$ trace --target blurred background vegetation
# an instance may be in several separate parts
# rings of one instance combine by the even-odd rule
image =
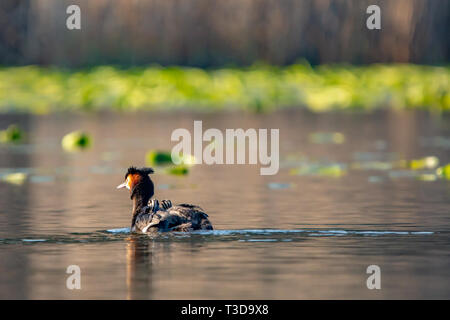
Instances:
[[[153,110],[186,108],[200,110],[240,109],[261,112],[283,107],[305,107],[313,111],[320,112],[337,109],[356,110],[369,110],[382,107],[429,109],[437,112],[450,111],[449,68],[411,65],[333,66],[323,65],[313,68],[305,63],[281,67],[258,65],[242,68],[222,68],[210,70],[184,67],[138,67],[123,69],[106,66],[95,67],[87,70],[65,70],[32,66],[17,67],[0,69],[0,111],[31,111],[37,113],[66,110],[84,110],[89,111],[106,109],[123,110]]]
[[[449,56],[450,5],[448,0],[276,0],[230,0],[224,1],[202,0],[40,0],[1,0],[0,5],[0,64],[47,64],[75,67],[83,67],[101,64],[112,64],[131,65],[152,63],[201,67],[222,66],[227,64],[248,65],[261,60],[271,64],[282,65],[294,63],[301,57],[313,64],[342,62],[361,64],[380,62],[447,63]],[[382,12],[382,31],[373,31],[366,29],[366,8],[373,3],[379,5]],[[82,31],[72,31],[66,29],[66,8],[72,4],[78,4],[82,12]]]
[[[1,0],[0,8],[0,112],[17,110],[39,112],[76,109],[91,110],[110,108],[126,110],[185,107],[221,109],[231,107],[260,111],[283,106],[305,106],[315,111],[348,108],[372,109],[385,106],[422,108],[443,111],[450,108],[448,59],[450,55],[448,39],[450,20],[449,0],[233,0],[223,1],[201,0],[98,0],[94,1],[82,0]],[[366,29],[366,8],[373,3],[379,5],[382,12],[382,30]],[[75,3],[81,7],[81,30],[67,30],[66,25],[66,7]]]

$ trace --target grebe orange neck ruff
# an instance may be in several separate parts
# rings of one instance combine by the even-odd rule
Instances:
[[[130,167],[125,175],[125,182],[118,186],[117,185],[117,189],[125,187],[130,191],[130,197],[133,202],[132,217],[132,229],[138,214],[147,206],[149,201],[154,194],[154,185],[152,181],[148,175],[154,173],[154,170],[151,168],[142,168]]]

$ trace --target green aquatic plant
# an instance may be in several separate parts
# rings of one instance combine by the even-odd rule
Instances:
[[[168,165],[176,163],[181,163],[182,165],[191,166],[195,164],[196,160],[194,156],[189,154],[174,155],[174,160],[172,160],[172,156],[171,152],[167,151],[155,150],[151,150],[146,153],[145,157],[145,161],[147,165],[151,166]]]
[[[69,133],[64,136],[61,143],[64,150],[70,152],[75,152],[83,150],[90,147],[92,143],[92,139],[90,135],[82,131],[75,131],[70,133]]]
[[[433,156],[429,156],[419,159],[414,159],[409,161],[409,168],[413,170],[417,170],[432,169],[436,168],[439,164],[439,160],[437,157]]]
[[[309,163],[305,163],[298,167],[299,168],[294,168],[290,170],[290,175],[296,175],[307,176],[309,175],[314,176],[329,177],[338,178],[344,176],[347,172],[347,165],[338,163],[332,164]]]
[[[437,176],[436,174],[428,173],[426,174],[421,174],[417,176],[417,179],[423,181],[435,181],[437,180]]]
[[[6,129],[0,131],[0,143],[16,143],[20,142],[23,138],[24,135],[22,131],[17,125],[13,124]]]
[[[16,185],[22,185],[26,180],[29,174],[21,172],[15,172],[17,173],[12,173],[2,176],[1,180],[8,183]]]
[[[146,153],[145,157],[145,161],[147,165],[152,166],[163,165],[170,164],[174,163],[172,161],[171,153],[166,151],[155,150],[151,150]]]
[[[378,170],[383,171],[397,169],[407,169],[415,171],[434,169],[439,165],[439,159],[434,156],[428,156],[420,159],[404,160],[378,161],[359,161],[351,163],[350,168],[354,170]]]
[[[398,162],[377,161],[362,161],[358,162],[354,162],[350,164],[350,168],[354,170],[381,170],[379,171],[391,170],[399,167],[395,164]]]
[[[183,165],[180,165],[176,166],[170,167],[166,169],[166,173],[173,175],[186,175],[189,173],[189,169],[187,166]]]
[[[334,165],[330,165],[322,167],[318,169],[317,174],[321,176],[336,177],[340,177],[346,174],[347,172],[346,167],[342,165],[338,164],[332,164]]]
[[[189,154],[182,154],[179,156],[179,160],[183,165],[187,166],[191,166],[195,165],[197,161],[195,157],[193,155]]]
[[[384,171],[396,169],[398,170],[401,169],[405,169],[409,168],[408,165],[408,161],[404,160],[377,161],[372,160],[366,161],[357,161],[350,164],[350,169],[355,170],[371,170]]]
[[[450,180],[450,164],[447,164],[447,165],[440,167],[436,170],[436,174],[440,177],[447,180]]]
[[[267,111],[288,106],[304,107],[315,112],[324,112],[332,110],[370,110],[387,107],[399,109],[409,108],[443,112],[450,111],[450,66],[429,66],[406,64],[377,64],[365,66],[337,65],[324,65],[312,67],[305,62],[282,67],[278,67],[258,64],[253,66],[241,68],[222,68],[205,70],[200,68],[151,66],[122,69],[109,66],[99,66],[91,69],[71,70],[33,66],[13,67],[0,67],[0,112],[12,111],[42,113],[57,111],[77,110],[96,111],[105,109],[125,111],[186,108],[203,110],[240,109],[258,112]]]

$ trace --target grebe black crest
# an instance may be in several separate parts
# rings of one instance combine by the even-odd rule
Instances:
[[[213,228],[206,213],[199,206],[187,204],[172,205],[171,200],[162,200],[161,202],[155,199],[151,199],[154,194],[154,185],[148,174],[154,173],[153,168],[143,168],[129,167],[125,175],[125,181],[116,188],[127,188],[130,192],[130,197],[133,202],[132,214],[131,231],[146,233],[161,231],[180,231],[185,232],[197,230],[212,230]]]

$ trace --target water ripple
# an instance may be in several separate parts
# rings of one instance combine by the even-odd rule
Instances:
[[[149,235],[143,234],[133,234],[133,236],[143,239],[148,239],[166,241],[185,241],[185,239],[192,239],[202,241],[229,241],[252,242],[289,242],[303,239],[306,237],[362,237],[401,236],[426,236],[435,234],[437,232],[427,231],[403,231],[381,230],[351,230],[329,229],[235,229],[233,230],[215,230],[187,232],[183,232],[161,233]],[[35,238],[31,236],[25,238],[5,239],[0,239],[0,245],[5,244],[10,244],[55,243],[92,243],[116,241],[123,241],[130,237],[130,228],[115,228],[113,229],[103,230],[90,233],[72,233],[65,235],[56,235],[52,236]]]

